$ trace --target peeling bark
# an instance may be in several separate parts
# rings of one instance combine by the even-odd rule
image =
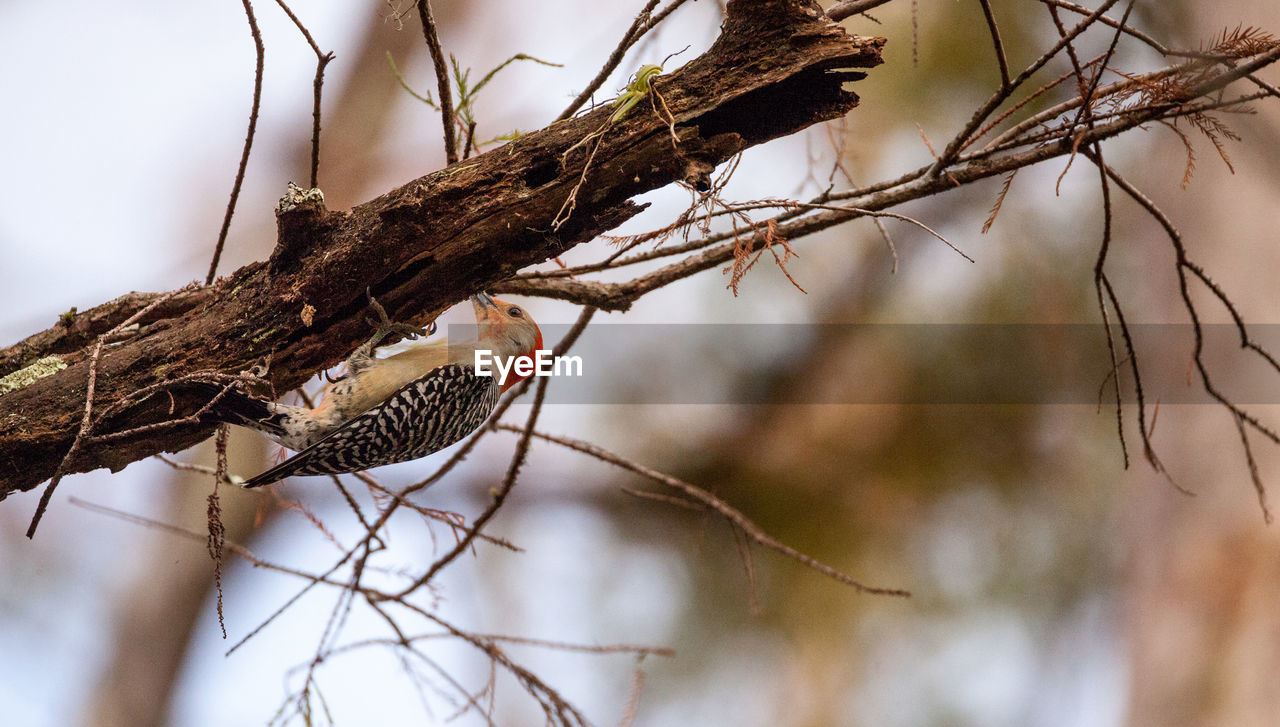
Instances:
[[[278,210],[278,244],[268,261],[250,264],[205,288],[177,295],[150,314],[140,327],[104,350],[99,366],[94,407],[98,411],[132,391],[197,371],[234,373],[269,359],[268,379],[278,391],[290,390],[340,360],[372,332],[365,318],[365,288],[369,288],[395,320],[423,323],[457,301],[613,228],[642,210],[630,198],[681,179],[696,183],[711,169],[741,150],[848,113],[859,100],[841,84],[863,77],[851,69],[877,66],[883,39],[850,37],[809,0],[735,0],[716,43],[706,53],[656,82],[674,118],[679,144],[674,146],[668,126],[643,103],[604,131],[585,178],[582,139],[601,128],[613,110],[606,107],[522,136],[502,147],[427,175],[347,212],[327,210],[321,202],[304,202]],[[35,486],[52,475],[72,443],[83,411],[90,343],[155,298],[133,292],[0,351],[0,374],[45,355],[59,353],[69,367],[0,398],[0,498]],[[71,473],[106,467],[116,470],[155,453],[185,449],[212,433],[209,426],[192,425],[151,431],[102,446],[87,443],[68,466]],[[154,396],[109,421],[95,423],[95,434],[120,431],[188,413],[199,403],[176,393],[172,410],[169,396]],[[551,225],[572,189],[582,180],[575,211],[558,230]],[[303,307],[315,306],[314,319],[304,324]]]

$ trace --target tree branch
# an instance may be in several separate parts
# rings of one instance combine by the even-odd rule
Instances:
[[[329,211],[315,193],[289,194],[277,209],[278,244],[268,261],[250,264],[212,285],[165,304],[149,315],[159,317],[105,348],[98,364],[97,395],[104,411],[127,394],[197,371],[235,373],[268,363],[267,379],[278,390],[293,389],[321,370],[337,363],[369,334],[363,317],[366,286],[397,320],[421,323],[466,296],[608,230],[641,211],[629,198],[678,180],[701,182],[713,167],[743,149],[847,113],[859,100],[841,85],[863,75],[846,69],[877,66],[883,39],[850,37],[808,0],[732,1],[720,38],[705,54],[662,79],[662,92],[680,142],[674,152],[667,120],[639,110],[614,123],[605,123],[613,109],[604,108],[525,135],[503,147],[423,177],[346,212]],[[51,475],[70,448],[83,408],[89,353],[82,347],[88,332],[72,336],[56,327],[0,352],[5,367],[30,364],[34,354],[58,347],[68,367],[0,398],[0,497],[32,488]],[[65,465],[69,473],[105,466],[115,470],[158,452],[182,450],[209,435],[211,426],[187,423],[122,437],[106,445],[87,443]],[[173,396],[155,395],[93,424],[95,433],[106,434],[180,417],[200,404],[176,390]],[[605,126],[572,217],[553,233],[550,224],[573,187],[584,178],[580,141]],[[144,306],[117,301],[90,312],[94,330],[105,330]],[[304,305],[316,308],[304,322]]]

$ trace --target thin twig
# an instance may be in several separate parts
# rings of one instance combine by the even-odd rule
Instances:
[[[1099,165],[1100,183],[1104,216],[1102,238],[1095,261],[1094,282],[1098,308],[1102,319],[1111,367],[1108,376],[1114,382],[1116,427],[1124,466],[1128,470],[1130,459],[1125,438],[1119,363],[1107,305],[1108,298],[1115,310],[1129,354],[1124,360],[1130,363],[1135,376],[1135,388],[1139,401],[1139,418],[1144,451],[1152,452],[1149,434],[1142,424],[1144,413],[1143,400],[1144,396],[1136,353],[1117,296],[1105,271],[1105,265],[1111,244],[1113,225],[1113,213],[1110,190],[1105,172]],[[1096,90],[1096,83],[1115,44],[1091,66],[1099,69],[1093,76],[1093,84],[1087,84],[1084,74],[1084,66],[1080,61],[1073,42],[1067,42],[1065,49],[1071,63],[1081,109],[1076,121],[1083,119],[1090,131],[1096,127],[1090,99]],[[1049,13],[1060,37],[1066,38],[1067,30],[1054,6],[1048,6]],[[1101,162],[1101,144],[1095,143],[1090,147]],[[1058,183],[1066,172],[1065,167]]]
[[[1054,57],[1073,39],[1092,25],[1096,18],[1112,7],[1119,0],[1104,0],[1099,8],[1086,18],[1022,71],[1019,75],[996,92],[974,113],[969,121],[951,141],[930,170],[930,176],[937,176],[955,161],[960,150],[987,117],[1007,99],[1011,93]]]
[[[942,242],[970,263],[976,263],[974,259],[939,233],[924,223],[911,217],[897,213],[845,206],[820,204],[800,203],[798,207],[809,209],[820,209],[841,212],[847,212],[854,216],[867,216],[875,218],[892,218],[912,224],[918,227]]]
[[[641,657],[636,658],[636,665],[625,709],[618,727],[632,727],[638,714],[639,702],[644,683],[644,672],[640,667]]]
[[[226,530],[221,518],[221,508],[218,491],[218,484],[227,479],[228,465],[227,454],[230,426],[224,423],[219,425],[215,439],[216,465],[213,477],[214,483],[212,491],[207,499],[207,522],[208,532],[206,546],[214,565],[214,582],[216,597],[216,611],[223,640],[227,637],[224,613],[222,574],[223,555],[226,536]]]
[[[313,83],[313,121],[310,178],[310,188],[318,188],[318,172],[320,148],[321,106],[323,79],[326,67],[335,57],[332,52],[322,52],[310,32],[283,0],[275,0],[278,4],[299,30],[317,57],[317,65]]]
[[[280,616],[318,584],[325,583],[346,588],[346,584],[328,580],[331,576],[356,555],[356,548],[349,549],[340,560],[321,575],[312,575],[270,564],[257,558],[246,550],[227,543],[228,548],[237,554],[248,559],[255,565],[261,567],[270,567],[275,570],[294,574],[309,580],[309,583],[273,611],[270,615],[242,637],[225,652],[223,656],[228,656],[236,651]],[[165,526],[165,528],[181,532],[180,529]]]
[[[429,0],[416,0],[425,39],[434,65],[437,82],[447,164],[451,165],[459,161],[455,128],[454,112],[449,79],[449,69],[445,59]]]
[[[33,517],[26,532],[28,539],[32,538],[57,486],[61,480],[66,464],[74,457],[90,430],[93,401],[97,376],[97,368],[104,342],[99,338],[90,359],[84,407],[80,425],[72,444],[64,456],[61,464],[42,493]]]
[[[557,692],[530,671],[512,661],[493,641],[463,630],[442,619],[437,615],[408,602],[396,601],[402,606],[437,624],[453,635],[472,645],[484,653],[509,672],[539,704],[550,723],[564,725],[585,727],[590,724],[583,715]]]
[[[861,14],[892,1],[890,0],[843,0],[836,3],[826,10],[827,16],[836,22],[857,14]]]
[[[533,431],[532,436],[571,449],[632,472],[676,490],[709,507],[718,513],[756,542],[827,576],[864,593],[905,597],[910,596],[909,591],[868,586],[825,564],[778,541],[764,532],[742,513],[705,490],[701,488],[612,453],[588,442],[541,432]],[[521,429],[508,425],[498,425],[505,431],[523,433]]]
[[[754,617],[761,614],[762,608],[760,603],[754,561],[751,551],[751,540],[746,533],[735,527],[731,527],[731,534],[741,562],[748,585],[748,600],[750,612]]]
[[[646,4],[625,33],[622,39],[612,52],[599,72],[567,107],[556,117],[555,121],[561,121],[569,118],[581,108],[603,84],[618,66],[628,49],[642,37],[644,27],[650,19],[650,14],[660,0],[646,0]]]
[[[1141,434],[1146,449],[1150,450],[1149,437],[1141,423],[1144,410],[1142,385],[1135,350],[1129,343],[1128,330],[1121,311],[1118,298],[1105,271],[1105,265],[1110,246],[1112,231],[1112,210],[1109,185],[1105,173],[1100,168],[1104,215],[1103,236],[1095,262],[1094,279],[1098,307],[1102,317],[1111,366],[1110,373],[1115,385],[1115,411],[1118,440],[1120,444],[1124,466],[1127,470],[1129,463],[1128,449],[1125,441],[1119,364],[1107,306],[1108,297],[1116,311],[1129,354],[1126,358],[1135,374],[1135,387],[1139,402],[1138,408]]]
[[[209,475],[217,475],[217,469],[214,467],[178,461],[170,458],[163,454],[158,454],[154,457],[175,470],[194,472]],[[228,473],[222,483],[226,484],[239,486],[244,482],[243,478]]]
[[[466,535],[457,543],[455,547],[433,563],[423,576],[416,580],[413,584],[396,595],[402,599],[418,588],[430,582],[435,575],[469,548],[482,528],[488,523],[501,507],[513,488],[528,452],[530,439],[543,405],[549,378],[539,377],[533,404],[522,434],[508,468],[507,473],[499,487],[493,492],[490,504],[473,522]]]
[[[1214,399],[1241,422],[1245,423],[1275,443],[1280,444],[1280,434],[1237,405],[1217,389],[1203,359],[1204,339],[1200,316],[1192,298],[1189,287],[1188,272],[1203,280],[1202,273],[1196,273],[1199,269],[1188,257],[1181,235],[1166,214],[1135,186],[1109,166],[1094,158],[1094,163],[1099,165],[1113,182],[1123,190],[1163,227],[1174,249],[1176,257],[1175,266],[1184,307],[1192,323],[1194,338],[1192,359],[1200,376],[1202,388]],[[1173,482],[1152,451],[1148,451],[1147,455],[1153,466]],[[1258,352],[1269,361],[1276,360],[1263,350]],[[1141,399],[1138,421],[1142,422]],[[1186,493],[1177,483],[1173,483],[1176,488]],[[1148,436],[1144,425],[1144,437]]]
[[[1271,524],[1273,520],[1272,514],[1268,506],[1266,489],[1261,477],[1258,465],[1254,457],[1243,419],[1238,415],[1233,415],[1233,420],[1240,436],[1252,482],[1254,486],[1262,513],[1266,524]]]
[[[1006,89],[1011,85],[1007,60],[997,21],[989,0],[979,0],[987,23],[993,44],[1001,78],[1001,88]]]
[[[242,0],[255,46],[256,60],[254,90],[246,137],[238,169],[208,272],[205,281],[206,286],[213,283],[243,182],[256,129],[261,100],[261,95],[264,72],[264,44],[249,0]]]

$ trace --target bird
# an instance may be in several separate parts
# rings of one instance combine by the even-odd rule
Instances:
[[[500,394],[530,375],[529,366],[511,366],[516,359],[536,359],[543,345],[542,332],[524,308],[480,293],[471,296],[479,333],[476,342],[419,344],[384,359],[374,357],[378,344],[392,331],[411,337],[422,332],[404,324],[393,324],[371,296],[370,301],[381,320],[377,333],[347,357],[347,374],[327,384],[319,404],[313,408],[273,402],[212,384],[196,385],[203,393],[215,395],[201,420],[250,427],[297,454],[242,483],[246,489],[271,484],[289,476],[342,474],[420,458],[453,444],[480,427],[492,413]],[[488,374],[476,372],[476,351],[484,351],[497,363]]]

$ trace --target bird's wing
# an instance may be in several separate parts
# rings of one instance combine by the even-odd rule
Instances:
[[[257,487],[294,475],[342,474],[422,457],[452,444],[476,429],[486,420],[496,404],[499,392],[493,377],[476,375],[472,367],[449,363],[404,386],[384,402],[353,418],[287,460],[245,482],[244,487]]]

